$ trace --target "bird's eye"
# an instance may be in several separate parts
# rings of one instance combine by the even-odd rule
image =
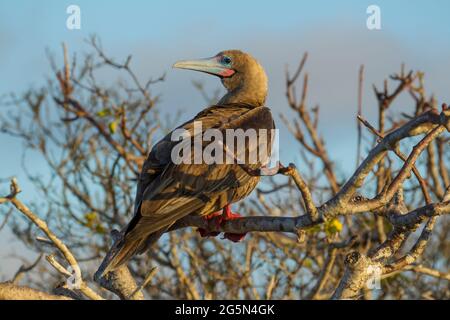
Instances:
[[[227,65],[231,64],[232,61],[230,57],[226,56],[223,56],[222,59],[222,63]]]

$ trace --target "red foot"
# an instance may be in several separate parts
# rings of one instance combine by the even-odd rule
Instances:
[[[237,213],[233,213],[231,210],[231,206],[229,205],[227,205],[224,209],[224,216],[225,214],[224,220],[231,220],[236,219],[241,217],[241,215]],[[233,242],[237,242],[242,241],[246,234],[232,233],[224,233],[224,238],[229,240]]]
[[[237,213],[232,213],[230,205],[226,205],[222,212],[216,212],[209,215],[204,218],[208,220],[215,218],[216,225],[219,227],[224,221],[236,219],[241,217],[241,215]],[[246,234],[230,233],[224,233],[224,238],[234,242],[239,242],[244,238]],[[211,232],[206,230],[200,227],[198,230],[201,236],[204,237],[213,236],[217,236],[221,232]]]
[[[204,217],[205,220],[210,220],[215,218],[216,226],[219,227],[222,221],[222,211],[218,211]],[[212,232],[202,228],[198,228],[198,232],[200,233],[201,237],[214,237],[220,234],[220,232]]]

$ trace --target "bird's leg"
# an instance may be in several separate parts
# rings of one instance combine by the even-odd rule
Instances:
[[[229,204],[224,207],[223,212],[223,221],[231,220],[240,218],[242,216],[238,213],[233,213],[231,210],[231,205]],[[236,233],[224,233],[224,238],[234,242],[238,242],[242,240],[245,237],[246,233],[242,234]]]
[[[231,206],[232,205],[228,204],[223,209],[224,220],[232,220],[234,219],[239,218],[242,216],[238,213],[233,213],[231,210]]]
[[[222,211],[215,212],[204,217],[204,219],[209,220],[214,219],[217,227],[220,227],[225,221],[240,218],[241,216],[239,213],[232,213],[230,203],[224,207]],[[224,238],[234,242],[239,242],[244,238],[246,234],[230,233],[224,233]],[[198,231],[202,237],[207,237],[212,236],[214,237],[220,234],[220,232],[212,232],[202,228],[198,228]]]

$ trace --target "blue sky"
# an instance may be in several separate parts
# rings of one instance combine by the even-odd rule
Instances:
[[[372,83],[380,84],[383,78],[399,69],[400,63],[426,71],[426,84],[441,102],[450,100],[450,44],[449,1],[260,1],[144,1],[132,0],[124,1],[0,0],[0,93],[21,92],[30,86],[39,87],[50,73],[45,51],[46,47],[60,58],[61,42],[67,42],[70,52],[82,53],[90,50],[83,40],[93,34],[100,36],[106,53],[121,60],[131,53],[134,58],[132,65],[143,79],[167,72],[167,81],[154,89],[162,95],[161,111],[170,113],[183,109],[187,118],[204,107],[204,102],[190,82],[195,79],[203,81],[209,91],[221,86],[219,82],[204,75],[172,70],[172,63],[180,59],[210,56],[224,49],[238,48],[250,52],[260,60],[268,73],[270,90],[268,104],[276,114],[288,112],[284,96],[284,70],[286,63],[294,67],[305,50],[310,54],[307,70],[310,74],[310,105],[320,104],[323,117],[322,132],[329,145],[331,157],[343,168],[354,168],[356,94],[357,72],[360,64],[366,65],[366,84],[364,94],[364,112],[370,120],[375,114],[375,101],[370,87]],[[26,181],[20,166],[22,146],[15,140],[0,134],[0,178],[14,175],[18,176],[24,189],[23,199],[30,200],[34,197],[31,185]],[[366,27],[366,8],[372,4],[380,5],[382,30],[370,32]],[[65,25],[67,17],[66,9],[72,3],[81,7],[81,30],[68,30]],[[286,148],[292,153],[280,153],[285,162],[297,161],[296,148]],[[7,231],[1,231],[0,243],[12,238]],[[33,167],[38,173],[42,168],[38,159],[33,159]],[[283,140],[288,144],[293,141],[285,134]],[[11,262],[8,273],[18,264]],[[403,104],[401,99],[398,108],[409,108]],[[7,191],[7,185],[0,187],[0,191]],[[0,274],[4,271],[0,264]]]
[[[73,51],[86,49],[82,41],[91,34],[98,34],[105,44],[120,55],[140,46],[147,46],[158,55],[169,55],[162,51],[170,49],[169,57],[175,57],[198,51],[207,54],[238,45],[243,49],[251,49],[251,43],[246,47],[241,40],[250,38],[261,39],[266,34],[273,36],[292,37],[292,41],[302,41],[298,31],[303,33],[330,27],[335,30],[343,26],[356,31],[365,28],[366,9],[369,4],[379,4],[382,15],[382,30],[373,32],[386,33],[399,38],[406,45],[412,49],[429,46],[431,55],[449,47],[450,29],[448,22],[449,2],[444,0],[440,1],[311,1],[208,1],[204,0],[190,1],[105,1],[19,0],[13,1],[1,0],[0,5],[0,65],[2,73],[9,76],[0,78],[0,89],[14,90],[39,81],[47,69],[44,52],[45,47],[58,50],[61,42],[65,40]],[[72,31],[65,28],[66,9],[69,4],[80,5],[82,16],[82,30]]]

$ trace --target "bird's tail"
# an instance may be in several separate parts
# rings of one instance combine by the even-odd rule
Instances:
[[[95,278],[100,278],[107,273],[116,269],[130,260],[134,255],[143,250],[144,245],[147,243],[146,238],[128,239],[123,236],[115,242],[105,257],[95,275]]]
[[[122,265],[128,262],[134,255],[142,253],[147,250],[149,246],[158,241],[162,234],[165,232],[166,228],[155,232],[146,237],[135,238],[121,235],[119,239],[115,242],[105,257],[100,266],[96,272],[94,276],[95,281],[99,280],[110,271],[113,271]]]

